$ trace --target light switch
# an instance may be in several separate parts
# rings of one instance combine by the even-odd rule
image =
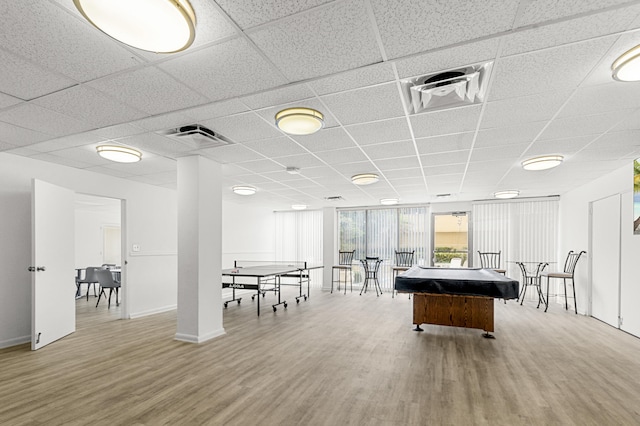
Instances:
[[[135,252],[139,252],[140,250],[140,245],[136,244],[133,244],[132,247],[132,251]]]

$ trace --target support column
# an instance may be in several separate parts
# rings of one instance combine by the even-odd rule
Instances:
[[[331,287],[332,273],[332,268],[337,262],[337,241],[336,212],[335,207],[325,207],[323,210],[323,281],[322,291],[330,291]]]
[[[189,156],[178,159],[177,169],[178,173],[178,292],[176,340],[194,343],[200,343],[224,334],[222,308],[221,269],[221,226],[222,218],[221,165],[201,156]]]

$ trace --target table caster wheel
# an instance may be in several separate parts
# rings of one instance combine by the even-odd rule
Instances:
[[[228,304],[226,301],[224,304],[224,308],[227,308]]]
[[[277,310],[277,309],[274,305],[273,310],[275,313]]]
[[[296,303],[299,304],[299,299],[296,299]]]
[[[239,300],[238,299],[237,304],[240,305],[241,301]]]
[[[306,301],[307,300],[307,296],[304,296],[304,300]]]
[[[255,300],[255,295],[252,295],[251,297],[252,301]]]
[[[288,304],[287,306],[287,303],[284,303],[284,308],[287,308]]]

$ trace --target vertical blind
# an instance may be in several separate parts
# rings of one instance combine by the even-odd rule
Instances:
[[[322,211],[296,211],[294,212],[275,212],[275,261],[293,261],[300,262],[305,261],[312,266],[322,264],[323,258],[323,222]],[[311,287],[318,288],[322,287],[322,269],[311,270]]]
[[[514,262],[518,261],[527,262],[557,262],[558,230],[558,214],[559,204],[557,199],[552,200],[543,200],[497,203],[478,203],[473,205],[473,237],[476,250],[474,254],[475,265],[481,265],[476,251],[487,252],[501,252],[501,266],[507,270],[507,276],[520,280],[521,273],[519,268]],[[553,270],[561,270],[564,265],[552,264],[547,267]],[[551,293],[556,293],[555,283],[552,281]],[[538,298],[533,291],[528,293],[531,298]]]
[[[397,208],[351,210],[338,210],[338,239],[340,251],[347,251],[356,250],[354,260],[357,264],[353,270],[353,276],[354,284],[361,283],[363,274],[358,261],[366,256],[378,257],[384,260],[377,275],[382,288],[388,290],[392,288],[391,266],[395,264],[395,251],[415,251],[414,262],[424,264],[428,250],[428,207],[401,207]]]

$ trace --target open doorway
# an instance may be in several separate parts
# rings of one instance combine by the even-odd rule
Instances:
[[[437,267],[471,267],[472,257],[469,255],[471,244],[470,219],[470,212],[452,212],[448,213],[432,213],[432,243],[433,251],[431,261],[431,265]]]
[[[114,280],[118,280],[124,285],[122,278],[122,205],[122,200],[83,194],[76,194],[75,201],[75,259],[76,275],[85,278],[88,268],[109,269]],[[116,302],[116,291],[112,292],[110,305],[109,301],[109,290],[105,289],[105,293],[100,297],[100,284],[81,284],[76,295],[76,326],[78,330],[91,327],[101,323],[117,320],[123,318],[123,290],[119,289]]]

